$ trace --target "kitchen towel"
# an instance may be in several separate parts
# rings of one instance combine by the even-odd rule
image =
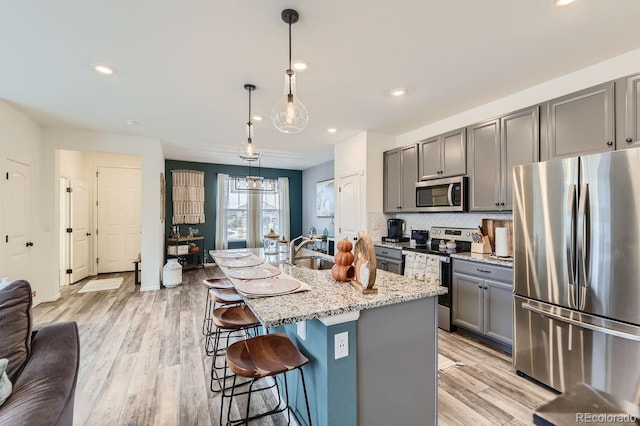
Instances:
[[[496,227],[495,230],[495,255],[499,257],[508,257],[508,231],[506,227]]]

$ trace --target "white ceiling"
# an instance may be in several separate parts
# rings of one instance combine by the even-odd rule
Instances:
[[[574,5],[560,9],[553,7],[552,0],[325,0],[321,1],[245,0],[91,0],[0,0],[0,96],[46,126],[69,127],[149,137],[161,140],[166,158],[217,163],[244,164],[235,153],[245,139],[248,99],[243,84],[254,83],[253,110],[266,118],[255,124],[254,144],[264,152],[262,166],[302,169],[333,159],[333,145],[366,130],[396,135],[640,47],[640,0],[578,0]],[[283,91],[284,70],[287,66],[287,26],[279,16],[285,7],[299,10],[300,21],[292,26],[294,59],[305,60],[311,68],[298,74],[298,95],[308,108],[310,118],[307,128],[298,135],[280,134],[270,122],[270,110]],[[91,67],[96,63],[109,63],[118,70],[113,77],[98,76]],[[407,96],[393,99],[388,92],[395,87],[407,87]],[[337,134],[327,134],[327,127],[337,127]],[[139,121],[140,125],[126,125],[127,120]]]

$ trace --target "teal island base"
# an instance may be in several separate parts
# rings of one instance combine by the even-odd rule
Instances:
[[[410,301],[276,327],[269,331],[284,331],[310,362],[304,368],[313,424],[321,426],[356,425],[428,425],[437,423],[437,348],[436,297],[427,297]],[[300,381],[293,373],[288,382],[291,403],[301,424],[306,424],[306,411]],[[344,336],[348,342],[348,355],[336,359],[336,335],[339,342]]]

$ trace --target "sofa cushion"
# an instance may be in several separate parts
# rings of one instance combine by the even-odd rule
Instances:
[[[0,290],[0,331],[0,358],[8,358],[7,374],[12,383],[15,382],[27,361],[30,355],[31,347],[32,309],[32,292],[28,281],[20,280],[12,283]]]

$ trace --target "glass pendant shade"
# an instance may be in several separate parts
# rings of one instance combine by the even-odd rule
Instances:
[[[296,89],[296,84],[295,73],[289,70],[285,75],[284,94],[276,104],[273,109],[272,114],[272,120],[275,127],[281,132],[291,134],[298,133],[304,129],[308,122],[308,113],[306,108],[297,96]]]

